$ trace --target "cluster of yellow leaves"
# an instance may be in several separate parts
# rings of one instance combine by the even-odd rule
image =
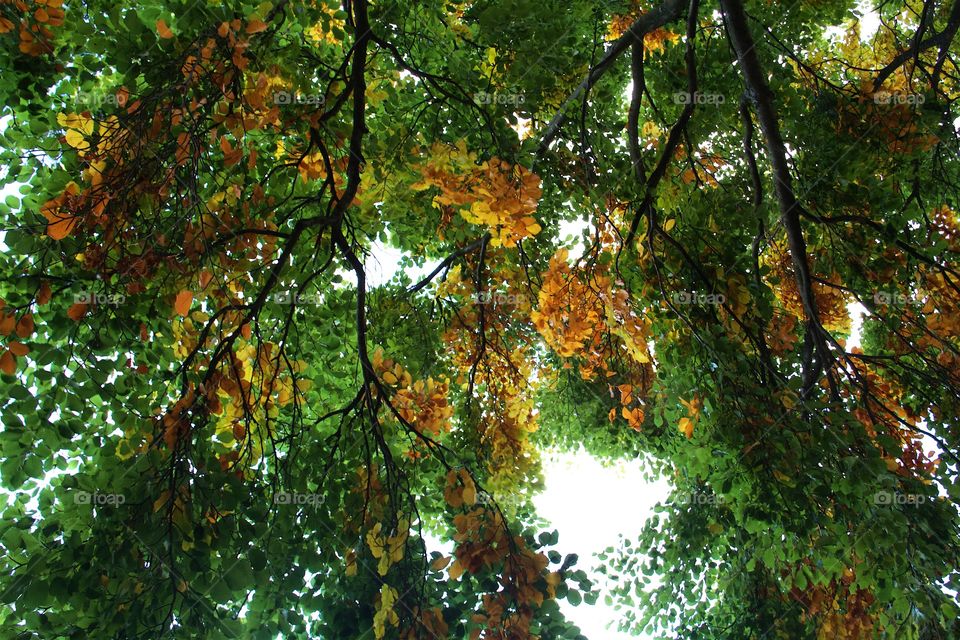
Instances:
[[[273,432],[271,425],[278,417],[280,408],[287,405],[310,388],[310,381],[299,377],[306,365],[304,361],[294,361],[287,364],[287,359],[282,356],[280,347],[269,342],[255,344],[247,342],[232,354],[232,362],[224,362],[217,373],[213,376],[207,390],[207,400],[212,414],[219,416],[216,426],[216,435],[224,442],[236,441],[250,454],[249,464],[256,462],[262,454],[261,448],[264,441],[268,441]],[[252,434],[248,432],[248,428],[255,430]]]
[[[65,14],[62,8],[62,0],[33,0],[29,2],[25,0],[0,0],[0,6],[9,5],[22,14],[18,25],[8,17],[0,14],[0,34],[11,33],[18,27],[19,49],[22,53],[36,57],[53,51],[53,34],[49,27],[57,27],[63,24]]]
[[[616,388],[620,395],[620,403],[621,415],[627,422],[630,427],[637,431],[641,430],[645,414],[640,400],[635,400],[633,393],[633,386],[629,384],[620,384]],[[608,415],[609,420],[611,423],[615,420],[617,413],[616,408],[611,408]],[[611,386],[611,394],[615,388]]]
[[[785,241],[773,241],[768,247],[762,258],[762,263],[771,268],[767,278],[779,280],[776,284],[769,283],[774,295],[784,310],[802,321],[807,320],[796,279],[794,266]],[[812,291],[821,323],[828,330],[844,333],[850,330],[851,320],[847,306],[850,300],[841,287],[839,275],[835,273],[828,276],[813,273],[816,278],[812,284]]]
[[[478,164],[474,155],[467,152],[465,142],[461,141],[456,147],[440,144],[434,144],[426,161],[418,167],[423,179],[411,187],[418,190],[436,187],[441,191],[434,199],[434,205],[441,207],[459,207],[460,215],[468,222],[487,226],[492,234],[491,246],[514,247],[519,240],[534,236],[541,231],[541,227],[533,216],[542,193],[540,177],[519,165],[511,165],[496,157]]]
[[[280,409],[311,388],[311,381],[300,376],[306,367],[306,362],[284,358],[281,348],[270,342],[254,343],[249,325],[243,324],[240,312],[229,312],[220,316],[219,321],[207,335],[204,345],[199,344],[201,329],[209,320],[209,316],[201,311],[188,311],[194,294],[182,290],[176,297],[176,311],[185,317],[175,317],[172,324],[174,355],[182,361],[195,351],[224,340],[231,334],[238,332],[235,350],[222,360],[208,382],[200,388],[210,415],[216,417],[215,436],[219,442],[236,448],[221,455],[220,463],[225,470],[234,466],[243,452],[246,468],[251,466],[262,456],[262,446],[273,433],[272,423],[278,419]],[[197,366],[207,366],[207,362],[200,356]],[[180,415],[174,411],[167,415]],[[190,403],[194,399],[191,390]]]
[[[633,310],[627,292],[615,286],[594,260],[588,265],[571,266],[567,249],[559,249],[550,260],[549,267],[542,277],[542,286],[538,296],[538,308],[530,314],[535,327],[550,347],[561,357],[581,359],[581,375],[586,379],[591,379],[601,370],[607,378],[615,374],[610,365],[622,355],[628,356],[628,360],[645,372],[652,367],[648,346],[649,338],[649,322]],[[634,386],[647,388],[652,380],[648,379]]]
[[[378,640],[383,638],[386,634],[386,625],[397,626],[399,623],[399,618],[393,607],[398,599],[398,593],[394,588],[387,584],[383,584],[376,605],[376,609],[373,621],[373,627],[375,636]]]
[[[551,258],[538,298],[538,308],[531,313],[534,324],[549,346],[561,357],[568,358],[582,353],[595,334],[595,329],[605,315],[594,292],[600,289],[600,282],[586,282],[575,275],[569,261],[569,251],[560,248]]]
[[[499,265],[489,273],[489,281],[507,283],[508,295],[519,304],[489,304],[478,300],[472,281],[463,279],[460,268],[454,268],[438,291],[438,295],[450,295],[472,303],[462,307],[443,336],[458,374],[456,382],[465,390],[469,389],[471,378],[482,411],[476,427],[482,447],[481,458],[486,460],[491,476],[488,484],[496,494],[499,486],[509,487],[522,481],[525,475],[536,467],[536,452],[529,446],[528,435],[538,428],[533,399],[536,390],[546,377],[546,372],[535,364],[538,360],[532,356],[532,337],[506,329],[529,325],[527,297],[513,284],[523,277],[502,259],[507,253],[502,249],[492,249],[488,259],[490,265]],[[477,331],[482,307],[486,339],[482,347]]]
[[[419,433],[435,437],[450,430],[453,408],[449,402],[449,381],[445,380],[438,381],[429,376],[426,380],[414,380],[410,373],[404,369],[402,365],[384,357],[383,349],[378,347],[372,354],[371,362],[375,373],[385,385],[391,388],[390,402],[403,421]],[[412,451],[407,453],[412,457],[419,457],[418,452]]]
[[[689,401],[680,399],[681,404],[687,409],[687,416],[681,418],[678,424],[678,428],[688,439],[692,438],[695,426],[699,421],[701,411],[703,407],[703,399],[696,395]]]
[[[367,544],[374,558],[378,560],[378,572],[380,576],[385,576],[392,565],[400,561],[403,557],[406,543],[409,533],[409,521],[402,519],[397,523],[396,532],[391,535],[386,535],[382,530],[382,524],[378,522],[367,532],[366,539]]]
[[[342,32],[345,27],[345,21],[337,16],[338,7],[334,6],[329,6],[325,3],[321,3],[320,10],[329,16],[328,21],[320,20],[310,27],[304,30],[305,35],[312,41],[317,44],[324,43],[332,45],[338,45],[342,44],[342,40],[334,33],[334,29],[338,29]],[[325,21],[328,26],[325,27]]]
[[[105,210],[113,195],[104,185],[105,172],[109,161],[119,164],[117,153],[127,142],[129,135],[116,116],[112,115],[99,122],[94,121],[88,112],[78,114],[58,114],[57,121],[65,129],[64,140],[67,145],[76,150],[78,156],[85,160],[86,168],[82,174],[83,179],[90,187],[82,188],[75,182],[69,182],[61,194],[43,204],[40,209],[41,213],[47,220],[46,234],[54,240],[60,240],[70,235],[82,221],[88,224],[116,224],[105,216]],[[92,143],[96,133],[96,144]]]
[[[446,483],[444,493],[444,497],[447,503],[454,508],[459,508],[465,506],[473,506],[477,500],[477,493],[476,486],[471,476],[467,470],[462,468],[458,470],[450,470],[446,476]]]
[[[614,15],[608,26],[606,40],[611,41],[616,40],[625,34],[631,25],[648,11],[642,8],[643,1],[639,0],[632,0],[630,12]],[[656,53],[664,50],[667,43],[674,44],[682,39],[680,35],[663,28],[658,28],[644,35],[644,50]]]

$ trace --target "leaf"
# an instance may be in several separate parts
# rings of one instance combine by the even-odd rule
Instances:
[[[184,289],[177,294],[174,303],[174,308],[176,313],[182,317],[186,317],[189,313],[190,308],[193,300],[193,294],[191,291]]]
[[[50,285],[45,280],[40,286],[36,295],[36,300],[39,305],[44,305],[48,303],[52,297],[52,293]]]
[[[11,341],[6,345],[12,353],[17,356],[26,356],[30,351],[29,347],[17,341]]]
[[[32,314],[26,314],[19,319],[16,328],[16,334],[21,338],[25,339],[30,337],[34,332],[35,326]]]
[[[431,562],[431,569],[435,571],[440,571],[444,569],[449,564],[451,560],[451,556],[442,556]]]
[[[174,38],[174,34],[167,25],[163,19],[158,19],[155,24],[157,33],[161,38],[166,39]]]
[[[262,21],[258,19],[254,19],[249,21],[245,29],[247,34],[253,34],[261,32],[267,29],[268,25]]]
[[[89,305],[86,303],[75,303],[68,308],[67,315],[72,321],[79,321],[86,315]]]
[[[9,375],[14,375],[16,370],[16,360],[14,354],[9,350],[4,350],[0,358],[0,371]]]

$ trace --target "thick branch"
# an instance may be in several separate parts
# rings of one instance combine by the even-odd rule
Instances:
[[[885,80],[910,59],[919,55],[922,51],[935,46],[940,47],[940,53],[938,57],[937,68],[942,67],[942,62],[960,26],[960,0],[955,0],[945,29],[938,34],[913,45],[898,55],[879,72],[873,84],[873,91],[879,90]]]
[[[755,43],[749,28],[745,11],[740,0],[720,0],[731,40],[739,62],[749,98],[754,104],[759,124],[763,132],[774,179],[774,190],[779,203],[782,223],[787,235],[788,245],[794,267],[799,292],[808,321],[808,327],[817,355],[817,368],[806,367],[804,385],[806,389],[814,384],[818,369],[826,368],[829,361],[829,353],[814,296],[805,240],[800,222],[802,206],[798,201],[792,187],[792,180],[787,160],[786,147],[781,134],[777,112],[773,104],[773,95],[768,85],[755,50]]]
[[[642,42],[644,35],[680,18],[683,0],[666,0],[663,4],[645,13],[636,20],[627,31],[608,48],[604,56],[567,98],[543,132],[537,151],[538,155],[545,151],[557,135],[566,118],[566,111],[588,87],[593,86],[610,68],[621,54],[635,42]]]

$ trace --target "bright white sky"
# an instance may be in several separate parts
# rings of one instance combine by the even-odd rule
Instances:
[[[668,497],[669,485],[665,479],[652,484],[643,478],[638,461],[624,461],[612,467],[605,467],[583,450],[575,454],[545,456],[543,467],[546,490],[533,500],[539,514],[561,532],[557,549],[561,554],[578,553],[578,565],[592,580],[598,561],[593,555],[617,543],[619,534],[635,537],[651,514],[654,506]],[[561,608],[567,617],[581,628],[581,633],[590,640],[624,640],[637,637],[611,629],[607,630],[606,625],[618,619],[618,612],[605,605],[602,596],[594,606],[583,604],[575,607],[562,600]],[[639,638],[652,639],[652,636],[643,635]]]

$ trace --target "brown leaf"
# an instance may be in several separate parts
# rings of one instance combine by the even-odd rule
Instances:
[[[4,350],[3,354],[0,357],[0,371],[9,375],[14,375],[16,368],[16,362],[14,354],[8,350]]]

